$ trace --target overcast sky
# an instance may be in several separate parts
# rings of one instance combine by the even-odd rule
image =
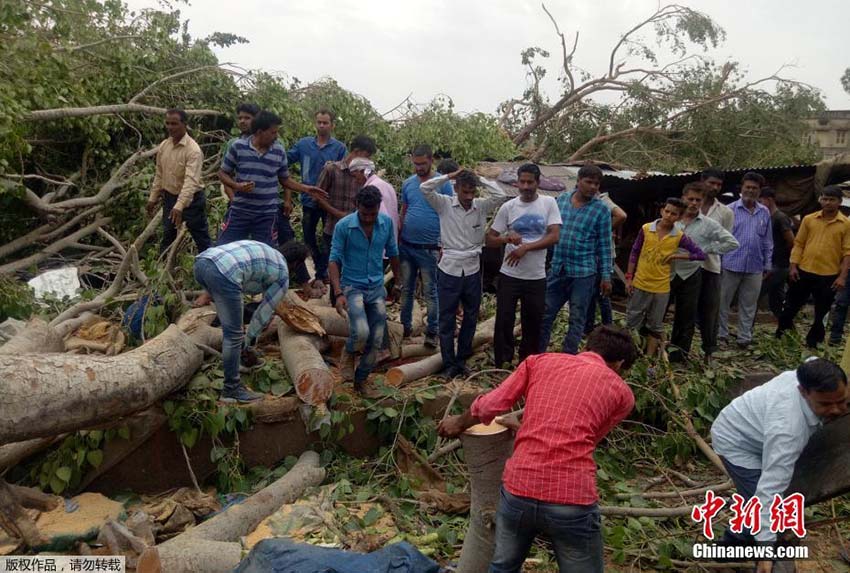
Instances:
[[[538,0],[359,0],[310,0],[302,3],[283,0],[196,0],[189,6],[179,5],[184,16],[190,19],[190,32],[197,38],[215,31],[230,32],[246,37],[251,43],[218,50],[219,61],[288,74],[306,83],[330,75],[342,86],[368,98],[379,112],[389,111],[411,93],[414,102],[425,103],[440,93],[450,95],[459,111],[494,112],[500,102],[520,95],[527,84],[519,53],[529,45],[550,50],[548,96],[556,97],[560,44]],[[831,109],[850,109],[850,98],[838,81],[850,62],[847,45],[850,0],[683,0],[683,4],[710,14],[727,32],[727,41],[711,54],[717,61],[738,60],[752,78],[771,74],[783,64],[792,65],[782,75],[819,87]],[[656,10],[656,0],[547,0],[546,4],[567,36],[580,32],[575,62],[593,74],[603,71],[611,48],[621,33]],[[156,7],[156,0],[128,0],[131,8]]]

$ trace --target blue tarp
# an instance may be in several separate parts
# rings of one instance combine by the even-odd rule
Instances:
[[[368,554],[364,554],[294,542],[287,538],[274,538],[264,540],[257,544],[233,572],[236,573],[439,573],[440,569],[438,564],[422,554],[413,546],[406,542],[397,543]]]

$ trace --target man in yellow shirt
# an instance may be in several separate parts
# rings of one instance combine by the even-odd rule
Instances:
[[[790,258],[789,281],[791,282],[785,306],[779,320],[776,336],[780,337],[785,331],[793,329],[793,319],[811,295],[815,303],[815,314],[814,321],[806,337],[806,345],[813,348],[825,339],[824,320],[831,306],[835,292],[844,288],[850,263],[850,220],[839,211],[843,194],[837,186],[828,186],[823,190],[819,200],[822,210],[808,215],[804,218],[794,243]]]
[[[198,144],[187,132],[187,116],[184,110],[175,108],[166,111],[165,126],[170,137],[160,144],[157,155],[155,176],[146,209],[150,217],[162,201],[163,213],[163,236],[161,244],[161,252],[165,251],[177,237],[177,230],[184,220],[200,254],[211,246],[205,207],[206,201],[201,180],[202,174],[203,154]]]

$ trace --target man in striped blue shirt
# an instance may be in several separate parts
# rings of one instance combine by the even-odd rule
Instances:
[[[278,183],[285,189],[285,205],[291,205],[291,190],[301,191],[312,196],[325,197],[326,193],[317,187],[296,182],[289,175],[286,153],[278,138],[278,130],[282,122],[281,118],[270,112],[262,111],[253,119],[250,138],[242,138],[235,141],[222,162],[219,178],[224,185],[234,191],[233,200],[217,244],[222,245],[238,240],[253,239],[274,247],[274,233],[280,201]]]
[[[588,309],[598,276],[602,296],[609,296],[611,291],[612,253],[611,245],[612,223],[611,210],[597,197],[602,180],[602,171],[598,166],[588,164],[579,169],[577,188],[573,192],[561,194],[557,199],[562,221],[562,227],[559,240],[555,247],[546,290],[546,308],[543,320],[540,341],[540,352],[547,352],[554,320],[564,304],[569,301],[569,327],[563,343],[562,352],[576,355],[583,334]]]
[[[285,297],[289,284],[288,265],[301,264],[309,251],[305,245],[290,242],[279,250],[257,241],[243,240],[209,248],[195,258],[194,275],[199,284],[212,295],[223,332],[222,359],[225,380],[221,400],[225,402],[248,402],[260,399],[261,395],[248,390],[241,384],[239,369],[241,356],[247,362],[256,359],[252,347],[274,315],[276,307]],[[243,297],[247,295],[263,294],[262,301],[254,313],[247,329],[243,335]]]

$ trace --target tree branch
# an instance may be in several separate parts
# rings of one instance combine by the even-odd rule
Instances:
[[[33,111],[25,114],[23,118],[32,121],[46,121],[50,120],[124,113],[141,113],[153,115],[163,115],[168,109],[134,103],[117,104],[71,108],[61,108]],[[227,114],[221,111],[206,109],[185,109],[186,114],[197,116],[218,116]]]
[[[112,218],[98,218],[91,224],[60,240],[52,244],[41,251],[28,257],[0,266],[0,275],[5,274],[10,274],[38,263],[52,255],[57,253],[79,241],[80,239],[93,233],[100,227],[109,223]]]
[[[201,71],[213,69],[226,73],[235,73],[221,68],[224,64],[217,64],[197,67],[185,70],[166,76],[155,81],[140,91],[127,102],[129,104],[136,104],[139,100],[150,92],[154,87],[163,83]]]
[[[555,30],[561,41],[563,60],[563,66],[565,77],[569,83],[568,91],[573,91],[575,83],[573,75],[570,68],[572,58],[576,50],[579,34],[577,30],[572,49],[568,54],[564,35],[560,30],[558,25],[555,19],[543,3],[542,8],[549,18],[555,28]]]
[[[92,43],[72,46],[58,46],[54,48],[54,51],[59,52],[72,52],[92,48],[106,43],[130,39],[143,39],[143,36],[135,35],[126,35],[122,36],[115,36],[103,39]]]

